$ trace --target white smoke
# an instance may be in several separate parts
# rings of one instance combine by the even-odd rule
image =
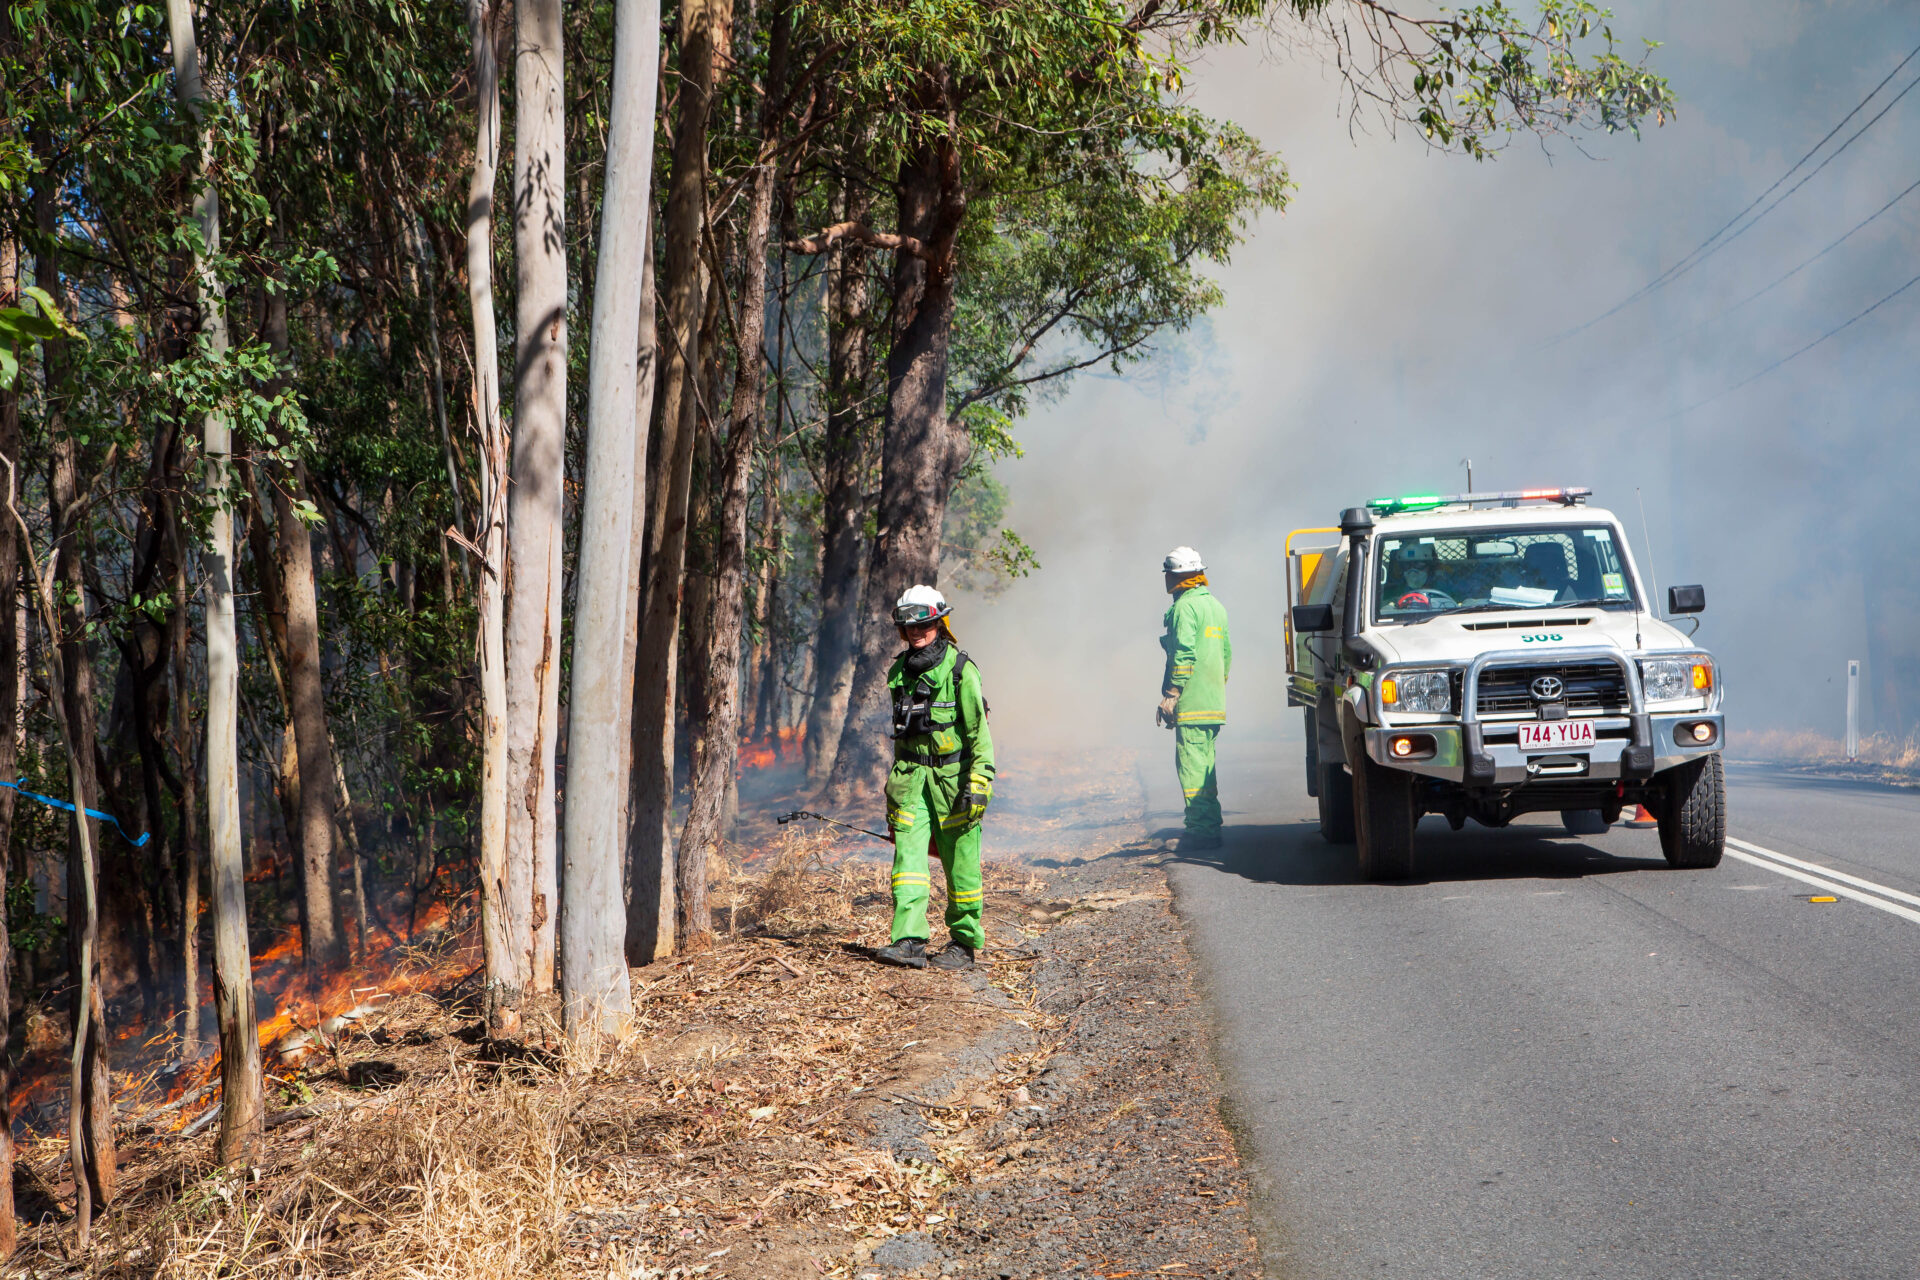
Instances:
[[[1012,496],[1007,522],[1033,545],[1045,568],[992,601],[967,600],[956,623],[987,676],[999,734],[1009,742],[1163,748],[1151,716],[1159,670],[1160,556],[1177,542],[1199,547],[1232,618],[1236,658],[1229,735],[1249,739],[1298,736],[1298,713],[1284,710],[1281,541],[1290,528],[1335,523],[1340,509],[1383,494],[1464,489],[1463,457],[1473,458],[1475,488],[1587,483],[1625,521],[1641,561],[1661,583],[1703,582],[1710,602],[1701,636],[1724,660],[1734,723],[1839,732],[1845,659],[1868,656],[1866,601],[1879,591],[1911,602],[1920,561],[1907,520],[1920,448],[1905,423],[1917,381],[1910,338],[1920,286],[1822,346],[1741,390],[1723,392],[1920,273],[1920,192],[1767,296],[1722,318],[1721,313],[1854,225],[1920,176],[1920,88],[1755,229],[1654,297],[1554,347],[1545,340],[1604,311],[1692,249],[1784,172],[1920,40],[1920,14],[1890,3],[1680,0],[1617,5],[1616,32],[1664,40],[1654,59],[1681,96],[1680,118],[1644,137],[1515,142],[1492,164],[1428,152],[1408,130],[1351,132],[1336,74],[1308,55],[1247,48],[1212,60],[1198,77],[1202,106],[1251,128],[1285,157],[1300,188],[1287,215],[1268,217],[1221,275],[1229,298],[1219,313],[1127,379],[1091,378],[1020,426],[1027,455],[998,469]],[[1844,138],[1920,70],[1919,58],[1839,137]]]

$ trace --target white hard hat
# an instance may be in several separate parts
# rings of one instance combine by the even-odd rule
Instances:
[[[1163,571],[1169,573],[1193,573],[1203,571],[1205,567],[1199,553],[1189,546],[1178,546],[1168,553],[1163,562]]]
[[[943,596],[937,589],[924,585],[914,585],[900,596],[894,607],[892,615],[895,623],[902,626],[922,624],[944,618],[950,614],[951,610]]]

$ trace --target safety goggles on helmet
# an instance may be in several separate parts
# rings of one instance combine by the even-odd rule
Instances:
[[[892,612],[892,618],[896,625],[904,627],[922,625],[934,622],[949,615],[951,611],[948,607],[922,603],[895,606]]]

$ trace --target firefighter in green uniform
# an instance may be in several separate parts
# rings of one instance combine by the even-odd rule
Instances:
[[[1156,722],[1174,730],[1176,768],[1184,800],[1184,835],[1178,847],[1183,851],[1220,848],[1222,822],[1215,768],[1215,740],[1225,721],[1224,690],[1232,660],[1226,610],[1209,590],[1201,556],[1184,545],[1170,552],[1162,563],[1166,589],[1173,598],[1165,614],[1162,644],[1166,657]]]
[[[914,968],[968,969],[984,942],[980,823],[992,797],[996,766],[979,668],[958,648],[947,620],[951,610],[939,591],[917,584],[901,596],[892,617],[907,647],[888,671],[896,757],[886,782],[887,818],[895,849],[891,883],[895,906],[891,945],[873,953],[882,963]],[[946,874],[948,946],[928,955],[929,846],[935,851]]]

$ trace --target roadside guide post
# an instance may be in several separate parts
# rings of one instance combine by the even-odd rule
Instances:
[[[1846,711],[1846,758],[1850,763],[1858,759],[1858,720],[1860,660],[1849,660],[1847,666]]]

